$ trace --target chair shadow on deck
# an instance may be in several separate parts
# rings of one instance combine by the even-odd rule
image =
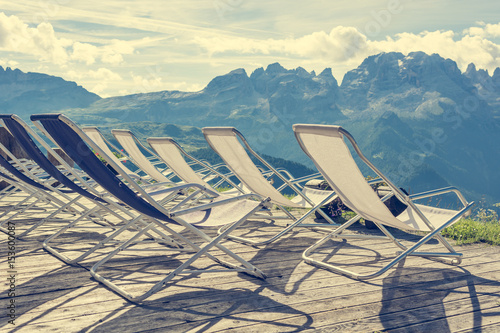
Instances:
[[[27,281],[17,285],[15,290],[16,316],[16,325],[7,324],[4,328],[8,328],[10,332],[16,332],[23,329],[28,325],[54,312],[60,311],[60,308],[98,287],[85,288],[85,291],[81,292],[79,290],[83,285],[88,284],[89,280],[88,271],[80,266],[72,266],[61,264],[61,266],[53,269]],[[48,302],[55,302],[54,305],[40,312],[27,321],[22,323],[19,322],[24,315]],[[37,248],[22,254],[25,255],[38,255],[34,253],[46,254],[42,248]],[[19,278],[25,273],[19,272],[17,276]],[[22,263],[22,257],[17,257],[18,261]],[[66,300],[58,302],[59,297]],[[68,297],[72,292],[74,296]]]
[[[484,315],[481,310],[479,297],[484,296],[500,297],[500,292],[481,292],[477,290],[477,286],[488,286],[500,288],[500,282],[479,277],[460,267],[452,268],[444,268],[439,264],[435,267],[424,268],[406,267],[402,263],[382,280],[382,307],[379,314],[379,318],[384,328],[389,331],[399,329],[410,332],[452,332],[448,322],[448,316],[467,314],[467,321],[472,324],[463,328],[473,328],[480,329]],[[489,316],[500,315],[500,311],[486,314]],[[450,304],[445,306],[448,296]]]
[[[311,245],[324,236],[327,232],[309,230],[307,236],[302,236],[302,232],[298,228],[272,243],[262,246],[258,246],[259,250],[251,261],[265,272],[268,278],[264,282],[242,275],[241,276],[251,282],[264,285],[269,289],[285,295],[291,295],[298,291],[301,285],[306,282],[316,272],[321,269],[304,264],[302,257],[302,252]],[[342,252],[351,257],[351,251],[366,251],[362,256],[355,256],[357,260],[362,260],[363,264],[369,266],[376,265],[382,256],[376,251],[360,246],[346,242],[340,238],[330,241],[325,245],[326,251],[324,255],[326,261],[335,254]],[[253,221],[236,233],[239,237],[258,238],[263,229],[276,228],[281,227],[269,223]],[[410,243],[418,241],[419,236],[396,229],[388,227],[394,235]],[[349,229],[356,232],[382,236],[382,232],[377,229],[367,229],[363,224],[356,224]],[[346,261],[345,266],[356,266],[356,264]],[[439,243],[433,239],[427,243],[433,245]],[[300,273],[293,275],[300,266]]]
[[[266,288],[284,295],[290,295],[295,293],[300,287],[317,269],[309,266],[305,266],[307,271],[295,280],[293,275],[303,262],[302,257],[302,252],[316,240],[320,238],[323,232],[319,232],[314,236],[303,236],[299,228],[297,228],[277,240],[269,244],[258,246],[258,250],[255,255],[251,258],[251,262],[264,271],[267,277],[265,281],[257,280],[247,276],[239,275],[249,282],[267,287]],[[251,238],[254,237],[258,239],[261,225],[268,228],[271,227],[275,229],[282,228],[268,223],[252,221],[249,227],[239,232],[234,233],[241,237]]]
[[[197,290],[176,293],[157,300],[153,302],[134,306],[130,310],[115,317],[118,313],[123,312],[123,308],[117,309],[102,319],[103,323],[95,323],[81,330],[80,332],[92,332],[135,331],[151,329],[163,330],[171,332],[202,332],[214,329],[231,328],[245,330],[245,326],[266,323],[271,329],[282,332],[298,332],[311,327],[313,320],[309,315],[260,294],[265,288],[260,286],[257,290],[241,288],[222,290],[206,287],[189,287]],[[301,316],[294,323],[280,322],[276,321],[289,316]]]

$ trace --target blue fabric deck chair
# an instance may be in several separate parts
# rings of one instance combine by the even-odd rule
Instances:
[[[10,174],[8,169],[14,169],[14,172],[18,172],[15,166],[11,165],[5,157],[10,158],[11,154],[1,142],[0,145],[0,180],[4,186],[0,191],[0,201],[3,205],[1,208],[0,219],[9,215],[12,211],[16,214],[9,216],[9,218],[0,222],[0,231],[7,232],[3,227],[7,222],[26,211],[31,209],[33,206],[43,198],[43,192],[41,194],[38,188],[32,188]],[[29,167],[33,170],[28,162],[19,164],[24,167]],[[13,165],[16,165],[15,160]],[[40,184],[34,183],[38,186]],[[28,205],[31,200],[32,202]]]
[[[320,177],[319,173],[295,179],[291,174],[284,175],[283,171],[277,170],[267,162],[252,149],[242,134],[236,129],[232,127],[204,127],[202,131],[210,147],[218,154],[233,173],[250,191],[270,198],[272,203],[285,213],[284,219],[291,219],[293,222],[275,235],[265,240],[256,240],[234,236],[230,236],[231,239],[254,245],[266,244],[276,240],[296,227],[339,227],[336,223],[319,208],[336,198],[335,192],[331,191],[312,189],[302,186],[306,181]],[[247,151],[257,159],[277,177],[283,181],[283,185],[277,190],[264,176],[251,159]],[[307,224],[303,223],[308,217],[316,211],[326,219],[328,223],[319,223]],[[297,219],[285,207],[300,209],[305,208],[309,210]],[[297,195],[291,200],[284,196],[281,192],[286,186]],[[273,219],[278,219],[278,216],[273,216]]]
[[[323,176],[339,196],[344,204],[358,214],[340,227],[323,238],[304,252],[303,257],[307,263],[357,279],[369,279],[379,276],[399,262],[411,255],[426,257],[452,264],[457,264],[461,262],[462,254],[456,252],[448,242],[441,235],[442,230],[451,225],[470,212],[473,202],[467,202],[461,193],[455,187],[449,187],[407,196],[373,165],[362,153],[353,137],[344,129],[338,126],[295,124],[293,128],[296,138],[304,152],[309,156]],[[313,252],[328,241],[335,238],[339,238],[347,240],[354,238],[388,240],[392,243],[397,245],[401,251],[391,261],[376,272],[360,274],[312,257]],[[359,169],[350,152],[344,138],[348,140],[361,160],[379,176],[390,187],[391,192],[381,199],[367,182]],[[461,208],[457,210],[438,208],[415,203],[414,201],[447,193],[455,194],[460,201]],[[373,221],[385,236],[358,235],[342,234],[345,230],[361,218]],[[398,229],[423,232],[427,234],[411,246],[405,246],[393,236],[385,226],[389,226]],[[407,209],[395,217],[383,202],[393,196],[395,196],[407,205]],[[435,239],[445,247],[448,252],[416,252],[419,248],[431,239]]]
[[[124,297],[132,301],[141,301],[158,291],[180,274],[197,274],[211,271],[211,269],[197,269],[190,266],[202,256],[208,257],[219,264],[228,268],[223,271],[241,272],[261,278],[266,277],[260,270],[228,249],[220,243],[230,232],[242,224],[265,204],[267,200],[255,194],[249,194],[228,199],[218,200],[218,194],[197,184],[180,185],[184,188],[191,188],[195,191],[180,203],[168,210],[156,201],[128,175],[119,169],[115,162],[104,153],[84,132],[69,119],[63,115],[58,114],[32,115],[32,121],[39,122],[48,133],[74,162],[106,191],[134,211],[138,213],[140,218],[147,220],[149,224],[141,229],[132,237],[93,266],[90,272],[93,277]],[[184,245],[178,250],[191,251],[192,255],[175,269],[169,273],[146,292],[135,296],[106,277],[98,273],[99,268],[121,251],[134,249],[129,245],[153,228],[157,228],[169,233],[172,237]],[[214,198],[213,202],[199,206],[192,206],[188,203],[197,193],[202,194],[211,194]],[[197,244],[172,229],[175,226],[182,226],[194,236],[200,237],[205,241],[201,246]],[[203,228],[218,227],[223,225],[229,225],[225,232],[212,238],[204,232]],[[122,179],[117,177],[99,161],[91,149],[97,152],[116,170],[120,170]],[[235,263],[229,262],[216,257],[208,252],[215,249],[229,256]],[[220,268],[213,271],[221,272]]]
[[[63,189],[53,188],[50,184],[50,180],[46,179],[44,174],[41,175],[38,170],[33,171],[34,168],[28,168],[25,164],[21,162],[2,144],[0,144],[0,151],[9,157],[10,162],[0,154],[0,165],[9,176],[8,181],[20,188],[29,195],[23,200],[12,206],[1,214],[0,218],[7,216],[8,218],[0,222],[0,230],[6,232],[4,226],[21,214],[40,204],[50,205],[55,209],[46,217],[41,219],[36,223],[27,229],[21,232],[18,227],[17,237],[22,238],[38,227],[50,220],[63,211],[67,211],[71,213],[79,213],[79,211],[74,209],[70,204],[73,199],[68,196],[68,191]],[[35,181],[37,175],[43,177],[40,182]],[[28,205],[23,207],[23,205],[32,199],[35,199]],[[8,216],[14,210],[15,214]]]
[[[98,224],[83,227],[87,230],[92,227],[104,232],[103,227],[107,227],[112,231],[116,228],[115,224],[105,219],[103,214],[113,216],[123,222],[134,216],[117,203],[104,200],[99,192],[84,179],[86,175],[71,168],[59,155],[52,151],[51,147],[21,119],[15,115],[0,115],[0,119],[32,160],[42,169],[46,172],[46,178],[39,179],[31,173],[31,178],[27,176],[28,170],[24,174],[11,165],[9,170],[16,178],[20,179],[34,188],[45,191],[45,195],[49,197],[50,202],[58,203],[59,207],[47,217],[41,220],[22,234],[26,234],[63,212],[68,211],[77,215],[75,220],[65,222],[62,228],[46,239],[43,243],[44,248],[59,259],[69,264],[73,264],[82,260],[101,247],[108,245],[115,245],[116,233],[112,234],[75,258],[71,258],[59,250],[49,245],[52,241],[70,229],[74,230],[80,228],[82,221],[90,221]],[[61,166],[57,167],[46,157],[35,143],[32,137],[57,159]],[[172,239],[163,233],[156,233],[160,235],[153,238],[169,244],[174,243]],[[60,184],[56,187],[49,185],[55,181]],[[81,185],[86,184],[86,189]],[[137,221],[143,225],[143,221]]]
[[[5,225],[10,225],[10,222],[23,213],[31,211],[38,203],[42,202],[50,204],[46,199],[42,192],[37,189],[38,188],[33,189],[28,185],[23,184],[21,180],[17,179],[13,176],[9,175],[7,170],[5,170],[2,165],[1,169],[5,172],[0,172],[0,179],[5,187],[0,192],[0,201],[2,205],[0,209],[0,231],[8,234],[8,230],[5,227]],[[4,157],[0,155],[0,166],[7,162]],[[23,237],[25,233],[19,233],[19,228],[17,237]]]

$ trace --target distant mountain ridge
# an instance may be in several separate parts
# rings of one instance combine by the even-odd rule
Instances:
[[[303,69],[287,70],[278,64],[271,64],[266,70],[258,69],[249,77],[244,69],[236,69],[225,75],[216,77],[201,91],[193,92],[166,91],[101,99],[85,109],[85,114],[128,121],[139,121],[143,120],[200,126],[212,126],[238,124],[244,130],[278,121],[276,118],[285,116],[304,121],[310,119],[311,114],[318,114],[317,120],[321,115],[340,119],[344,118],[337,105],[338,85],[330,71],[326,70],[318,76]],[[72,114],[79,113],[83,110],[72,110]],[[314,112],[307,112],[314,105]]]
[[[2,113],[13,113],[24,116],[36,113],[51,112],[72,108],[82,108],[90,106],[92,103],[100,99],[99,96],[88,91],[74,82],[66,81],[62,78],[39,73],[24,73],[18,69],[4,68],[0,65],[0,109]]]
[[[349,72],[345,75],[340,88],[344,97],[345,104],[341,108],[356,110],[352,117],[377,117],[388,111],[394,112],[400,117],[414,119],[425,119],[430,120],[436,116],[440,117],[446,112],[467,104],[473,99],[478,112],[491,112],[491,105],[485,100],[479,96],[477,87],[480,76],[473,76],[461,73],[455,62],[449,59],[444,59],[437,54],[429,55],[422,52],[413,52],[406,56],[400,53],[388,53],[369,57],[356,69]],[[496,96],[500,96],[499,91]]]
[[[400,185],[415,191],[425,190],[440,186],[455,185],[474,198],[500,202],[500,147],[500,69],[496,69],[492,75],[483,70],[477,70],[472,63],[463,74],[452,60],[416,51],[407,55],[391,52],[368,57],[355,69],[345,74],[340,87],[329,68],[317,75],[302,68],[286,69],[277,63],[258,69],[248,75],[244,69],[237,69],[213,79],[203,90],[195,92],[165,91],[100,99],[96,99],[87,106],[67,108],[64,112],[81,123],[113,126],[125,123],[143,124],[144,129],[150,128],[159,134],[163,129],[159,122],[200,128],[206,126],[234,126],[241,131],[256,151],[313,166],[297,145],[290,126],[295,123],[337,124],[343,126],[355,136],[366,156]],[[190,135],[186,140],[195,145],[204,140]]]

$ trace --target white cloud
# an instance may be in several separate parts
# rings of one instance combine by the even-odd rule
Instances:
[[[72,70],[67,72],[64,76],[68,79],[76,81],[80,83],[90,91],[95,93],[103,97],[109,97],[106,92],[111,84],[116,85],[122,81],[122,77],[118,74],[106,68],[100,68],[96,70],[80,71]]]
[[[201,90],[205,87],[203,86],[205,85],[199,84],[188,83],[184,81],[180,82],[168,82],[164,84],[164,90],[176,90],[183,91],[196,92]]]
[[[152,75],[145,77],[141,75],[136,75],[132,73],[131,74],[134,84],[133,92],[134,91],[135,92],[144,93],[153,91],[157,91],[161,90],[162,84],[162,79],[160,76]]]
[[[160,76],[152,73],[148,76],[136,75],[132,73],[131,74],[134,84],[131,91],[127,90],[122,91],[121,94],[130,93],[143,93],[166,90],[193,91],[198,91],[204,88],[202,84],[196,84],[188,83],[184,81],[178,82],[164,82]]]
[[[75,42],[73,45],[73,51],[71,57],[72,59],[86,63],[86,65],[90,65],[94,63],[98,54],[98,49],[96,46],[86,43]]]
[[[65,48],[72,44],[70,40],[56,37],[54,30],[51,24],[45,22],[41,23],[35,28],[31,28],[15,16],[7,16],[3,13],[0,13],[0,50],[30,54],[37,56],[43,61],[48,61],[60,65],[66,63],[68,59],[68,54]]]
[[[478,36],[483,38],[494,37],[492,38],[499,37],[500,35],[500,23],[496,24],[486,24],[483,22],[479,22],[478,24],[482,27],[472,27],[464,30],[464,34],[467,34],[473,36]]]
[[[107,45],[103,47],[102,62],[114,65],[117,65],[123,62],[123,54],[132,54],[134,51],[134,47],[128,42],[118,40],[114,39],[116,40],[112,40],[111,44]]]
[[[313,56],[334,61],[344,61],[354,53],[366,49],[367,38],[353,27],[347,27],[339,26],[331,30],[329,34],[323,31],[313,33],[299,38],[273,39],[260,40],[240,37],[196,37],[193,42],[206,49],[211,56],[215,54],[227,52],[252,53],[270,54],[273,53],[281,53],[294,55],[302,57],[309,57]]]
[[[468,64],[473,62],[477,67],[487,69],[491,71],[500,66],[500,45],[489,40],[476,35],[465,35],[460,38],[452,31],[435,31],[433,32],[424,32],[418,35],[409,33],[397,34],[395,38],[388,38],[384,41],[378,42],[370,42],[371,49],[375,52],[383,52],[396,51],[404,53],[408,53],[414,51],[422,51],[429,54],[436,53],[445,58],[449,58],[457,62],[458,67],[465,71]]]
[[[455,60],[463,71],[469,63],[474,62],[478,68],[483,68],[491,71],[500,66],[500,45],[486,38],[490,36],[500,36],[500,24],[489,24],[484,26],[466,29],[461,36],[452,31],[425,31],[419,34],[407,33],[400,33],[381,41],[369,40],[369,38],[355,28],[338,26],[334,28],[328,33],[322,31],[316,32],[297,38],[259,40],[250,38],[232,37],[195,37],[193,42],[206,50],[210,57],[226,53],[273,55],[285,55],[300,60],[311,59],[319,65],[324,65],[333,67],[359,63],[368,56],[382,52],[401,52],[405,54],[415,51],[423,51],[429,54],[437,53],[444,57]]]
[[[67,72],[67,75],[71,80],[88,78],[103,80],[120,80],[121,76],[118,74],[106,68],[100,68],[97,70],[89,70],[85,72],[79,71],[71,70]]]
[[[9,67],[14,68],[20,64],[16,61],[7,59],[0,58],[0,66],[5,67],[3,68]]]
[[[58,38],[52,25],[47,22],[42,22],[35,28],[31,28],[20,19],[14,15],[8,16],[0,12],[0,51],[15,52],[37,57],[38,59],[58,65],[65,65],[72,61],[82,62],[89,66],[99,60],[103,63],[113,65],[119,65],[124,61],[123,54],[132,54],[134,51],[134,44],[143,42],[141,41],[124,41],[113,39],[106,44],[101,46],[97,46],[87,43],[77,42],[64,38]]]

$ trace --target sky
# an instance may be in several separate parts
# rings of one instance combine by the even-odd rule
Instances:
[[[357,67],[368,56],[382,52],[400,52],[404,54],[415,51],[422,51],[454,60],[463,72],[472,61],[480,69],[486,69],[491,76],[495,68],[500,67],[500,0],[465,0],[313,0],[309,1],[285,0],[266,1],[256,0],[173,0],[162,1],[144,0],[139,1],[125,0],[87,1],[65,0],[30,0],[6,1],[0,0],[0,66],[20,69],[25,72],[39,72],[57,76],[72,81],[103,97],[167,90],[198,91],[204,88],[210,80],[238,68],[244,68],[249,75],[256,69],[277,62],[289,69],[300,67],[318,74],[326,68],[331,68],[334,76],[340,84],[345,73]]]

